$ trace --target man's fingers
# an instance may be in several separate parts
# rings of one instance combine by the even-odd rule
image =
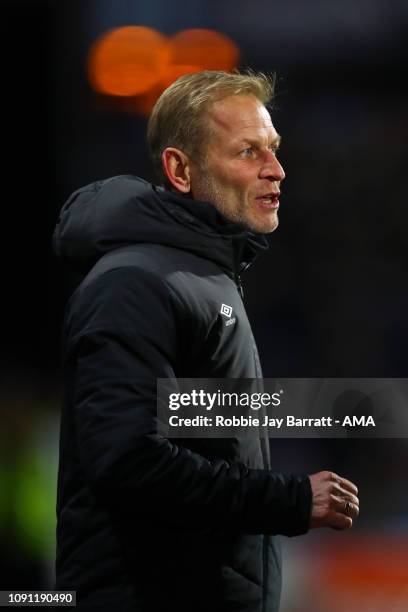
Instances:
[[[343,489],[344,489],[355,495],[358,495],[358,488],[350,481],[346,479],[342,478],[341,479],[341,483],[340,483]]]
[[[355,495],[358,495],[358,489],[354,483],[353,483],[347,479],[339,476],[335,473],[331,472],[332,477],[331,479],[347,491]]]
[[[334,506],[336,513],[341,514],[352,519],[357,518],[359,514],[359,507],[358,503],[354,503],[348,499],[342,498],[344,497],[333,496]]]
[[[312,528],[321,527],[330,527],[341,530],[348,529],[352,527],[354,519],[358,517],[359,513],[359,500],[357,495],[358,491],[357,487],[350,481],[330,471],[323,471],[309,476],[311,484],[313,499],[310,524]]]
[[[352,528],[353,522],[352,518],[340,513],[333,513],[333,514],[330,521],[330,526],[335,529],[340,530],[344,530]]]
[[[359,506],[347,501],[345,503],[345,514],[349,517],[353,519],[357,518],[359,514]]]
[[[337,497],[350,502],[357,506],[359,506],[359,500],[356,496],[340,487],[336,487],[334,491],[331,493]]]

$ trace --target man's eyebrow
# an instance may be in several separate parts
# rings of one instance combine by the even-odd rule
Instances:
[[[259,146],[260,142],[260,140],[252,138],[246,137],[242,138],[241,142],[243,143],[247,143],[253,146]],[[270,141],[269,146],[273,145],[277,147],[279,147],[281,143],[281,137],[278,133],[277,136]]]
[[[281,143],[281,139],[282,140],[280,135],[278,133],[275,138],[271,141],[271,145],[274,145],[278,149]]]

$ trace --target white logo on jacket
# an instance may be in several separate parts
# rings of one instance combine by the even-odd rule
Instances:
[[[222,303],[220,313],[228,318],[230,318],[232,313],[232,307]]]
[[[221,305],[220,314],[227,318],[226,323],[225,321],[225,326],[229,326],[234,324],[236,322],[236,318],[235,317],[231,318],[232,313],[233,309],[232,307],[223,303]]]

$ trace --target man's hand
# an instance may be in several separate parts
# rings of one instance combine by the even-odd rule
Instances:
[[[309,476],[312,492],[312,507],[310,523],[310,528],[329,527],[341,530],[351,528],[353,524],[353,520],[359,515],[359,500],[357,496],[358,490],[356,486],[351,482],[330,471],[323,471]]]

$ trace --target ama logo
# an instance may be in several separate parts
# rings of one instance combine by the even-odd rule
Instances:
[[[342,426],[355,427],[359,427],[376,426],[373,416],[369,415],[370,416],[359,415],[361,416],[355,415],[350,416],[345,416],[342,423]]]

